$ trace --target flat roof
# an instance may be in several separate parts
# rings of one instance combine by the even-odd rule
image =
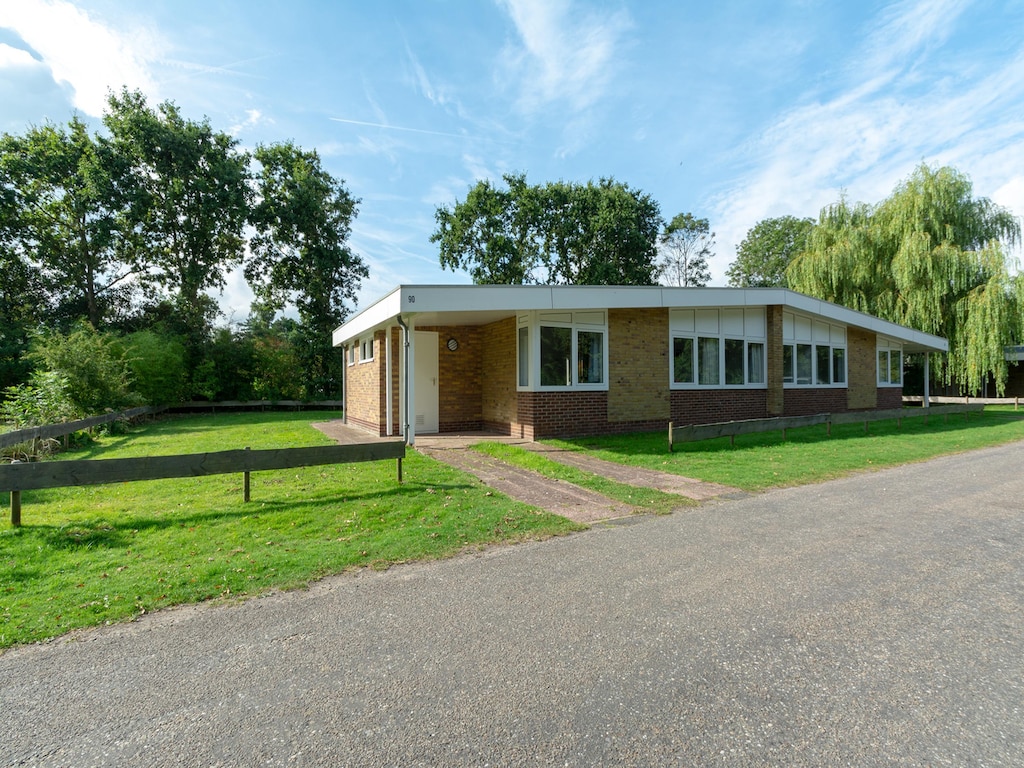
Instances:
[[[333,332],[333,346],[341,346],[363,335],[395,325],[400,315],[407,322],[411,317],[417,326],[480,325],[498,321],[524,311],[541,310],[589,310],[655,308],[755,307],[777,305],[834,322],[867,330],[902,343],[908,352],[948,352],[948,343],[945,339],[783,288],[686,288],[654,286],[427,285],[400,285],[359,312]]]

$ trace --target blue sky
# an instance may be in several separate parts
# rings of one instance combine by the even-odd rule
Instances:
[[[682,211],[708,218],[717,237],[712,284],[725,285],[725,271],[749,228],[762,218],[789,214],[814,217],[844,191],[853,201],[878,202],[920,162],[954,165],[973,179],[976,193],[1024,215],[1024,0],[909,0],[889,2],[819,0],[694,2],[539,0],[410,0],[406,2],[270,2],[263,0],[0,0],[0,131],[17,133],[48,120],[64,123],[74,112],[98,124],[108,89],[139,88],[155,103],[172,99],[187,115],[234,134],[244,147],[286,139],[319,151],[326,168],[362,200],[350,242],[371,267],[359,297],[364,305],[398,283],[466,283],[468,276],[440,269],[431,236],[436,208],[460,200],[477,180],[522,170],[533,183],[616,178],[655,197],[666,219]],[[249,296],[240,275],[232,275],[221,305],[234,320],[245,319]]]

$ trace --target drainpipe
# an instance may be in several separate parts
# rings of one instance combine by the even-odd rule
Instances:
[[[403,332],[404,363],[405,373],[401,395],[404,402],[402,431],[406,444],[410,444],[410,421],[409,383],[412,372],[409,367],[410,337],[410,328],[404,321],[401,315],[397,315],[397,321]]]

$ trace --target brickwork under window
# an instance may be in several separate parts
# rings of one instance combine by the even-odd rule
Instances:
[[[689,389],[685,390],[672,390],[671,395],[671,421],[676,425],[704,424],[735,420],[741,420],[767,417],[766,406],[767,391],[760,389]]]

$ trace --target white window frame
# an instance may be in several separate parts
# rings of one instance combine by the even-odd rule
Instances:
[[[357,344],[354,340],[352,343],[350,343],[346,349],[346,361],[348,366],[350,367],[355,365],[355,352]]]
[[[903,387],[903,367],[904,363],[902,345],[896,342],[892,342],[884,339],[878,339],[876,349],[876,379],[878,387],[889,387],[894,388]],[[897,356],[900,376],[899,381],[895,382],[891,381],[892,361],[893,354]],[[886,363],[884,368],[878,363],[884,358]]]
[[[767,351],[765,308],[693,308],[681,307],[670,309],[669,354],[669,385],[671,390],[710,389],[767,389]],[[701,339],[712,339],[718,342],[718,383],[700,384],[701,375],[700,358]],[[743,342],[743,383],[726,384],[726,347],[728,341]],[[675,375],[675,348],[677,340],[691,340],[691,348],[693,381],[688,382],[677,382]],[[750,360],[752,345],[762,345],[762,368],[759,381],[751,381]]]
[[[517,391],[607,391],[609,375],[608,359],[609,337],[606,311],[602,310],[551,312],[536,311],[518,315],[516,334],[516,379]],[[570,332],[570,383],[566,385],[542,385],[540,381],[541,369],[541,328],[568,328]],[[579,338],[581,333],[601,333],[601,381],[596,383],[579,382]],[[520,364],[525,360],[528,366],[524,383]],[[524,335],[528,344],[527,355],[522,354],[521,346]]]
[[[846,327],[809,316],[784,311],[783,318],[783,347],[782,356],[784,389],[848,389],[849,375],[849,353]],[[799,352],[802,346],[810,349],[810,370],[806,382],[798,376]],[[827,371],[828,383],[820,383],[819,349],[827,349]],[[836,382],[835,376],[836,350],[842,350],[843,366],[843,381]],[[787,355],[791,363],[788,370],[786,364]]]
[[[362,338],[359,343],[360,349],[360,364],[374,361],[374,340],[373,336]],[[369,350],[369,354],[367,356],[367,350]]]

